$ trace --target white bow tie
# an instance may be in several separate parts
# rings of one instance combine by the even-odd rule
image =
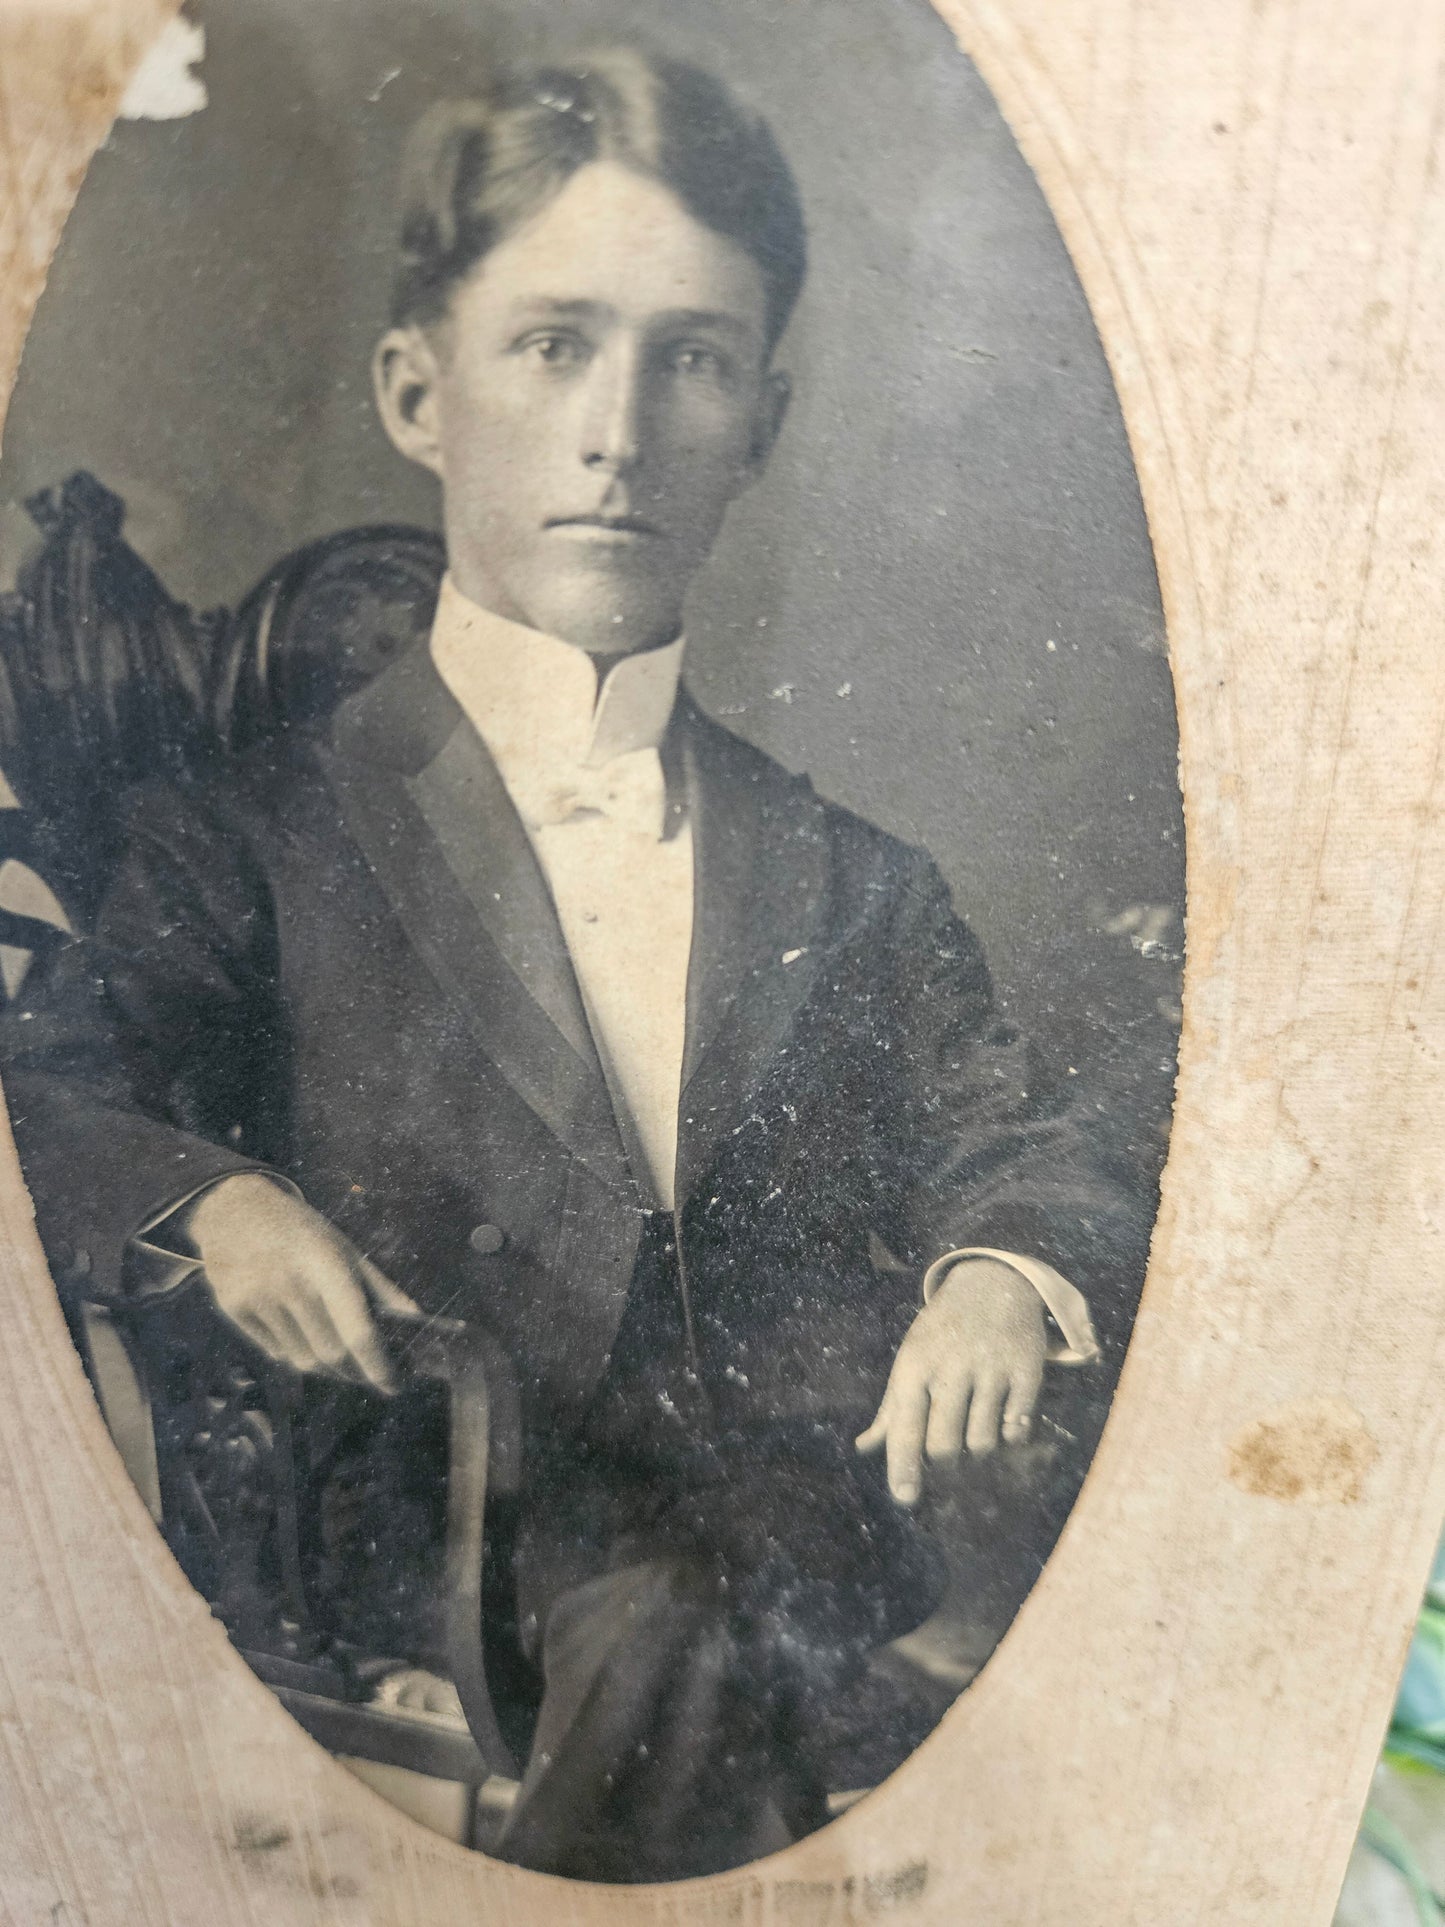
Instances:
[[[651,841],[659,841],[664,831],[667,789],[657,749],[643,748],[617,757],[598,767],[575,766],[562,773],[527,782],[525,793],[518,796],[518,808],[530,830],[548,829],[604,819]]]

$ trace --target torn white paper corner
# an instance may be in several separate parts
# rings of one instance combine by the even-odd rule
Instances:
[[[205,30],[201,25],[178,16],[166,25],[136,70],[119,104],[118,117],[125,119],[171,120],[185,117],[204,108],[209,98],[204,84],[194,70],[205,54]]]

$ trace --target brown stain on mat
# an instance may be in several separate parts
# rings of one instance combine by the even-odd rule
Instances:
[[[236,1814],[226,1845],[259,1877],[324,1900],[355,1898],[361,1891],[360,1881],[350,1872],[332,1872],[330,1861],[339,1856],[325,1852],[323,1840],[305,1829],[297,1833],[289,1823],[258,1810]]]
[[[903,1912],[912,1912],[914,1903],[921,1901],[928,1885],[930,1869],[926,1861],[915,1861],[875,1875],[849,1875],[840,1879],[785,1879],[774,1882],[771,1889],[772,1917],[776,1927],[860,1927],[886,1916],[898,1917]]]
[[[1228,1447],[1227,1476],[1238,1488],[1252,1495],[1302,1504],[1351,1504],[1362,1498],[1366,1477],[1380,1456],[1380,1448],[1358,1411],[1341,1397],[1300,1398],[1241,1428]]]

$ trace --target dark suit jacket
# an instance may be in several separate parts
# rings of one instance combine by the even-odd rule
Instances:
[[[71,946],[5,1026],[3,1072],[22,1159],[52,1261],[84,1270],[94,1292],[123,1294],[127,1245],[138,1229],[218,1175],[257,1164],[281,1172],[425,1306],[487,1321],[514,1351],[532,1409],[561,1420],[582,1410],[605,1368],[633,1271],[643,1216],[548,891],[493,763],[420,648],[410,650],[317,731],[291,730],[186,792],[152,787],[134,798],[127,853],[92,936]],[[1095,1167],[1084,1138],[996,1011],[984,960],[928,857],[869,826],[704,717],[683,695],[663,754],[695,825],[696,905],[678,1161],[678,1215],[704,1375],[725,1399],[770,1410],[867,1404],[916,1305],[919,1268],[953,1246],[984,1243],[1032,1252],[1054,1263],[1089,1294],[1106,1332],[1138,1286],[1150,1206]]]

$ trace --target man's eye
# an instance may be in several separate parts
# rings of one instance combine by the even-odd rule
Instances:
[[[518,344],[521,351],[533,357],[549,367],[561,367],[573,364],[582,357],[583,346],[576,337],[563,333],[548,332],[530,335]]]
[[[672,369],[681,374],[719,379],[725,378],[727,366],[723,356],[716,350],[699,344],[684,344],[673,348],[669,358]]]

